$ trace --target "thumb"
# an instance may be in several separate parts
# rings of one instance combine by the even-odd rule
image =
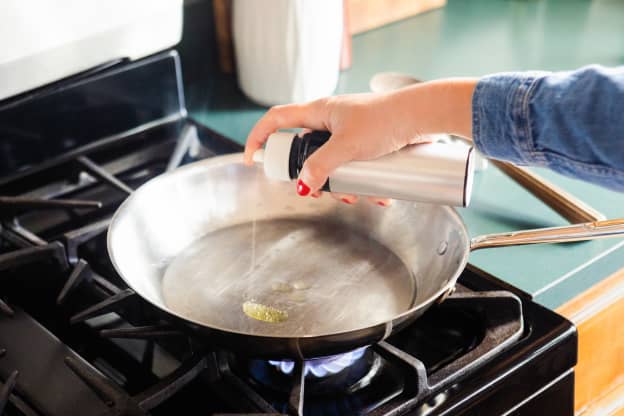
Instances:
[[[305,161],[299,176],[299,180],[310,189],[310,192],[316,192],[323,186],[332,172],[342,164],[353,159],[351,152],[349,152],[344,140],[340,137],[336,135],[332,135],[330,139],[322,146],[318,149]]]

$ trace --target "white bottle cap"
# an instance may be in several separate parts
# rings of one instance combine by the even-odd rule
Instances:
[[[269,178],[284,181],[291,181],[289,169],[291,146],[296,133],[290,132],[277,132],[270,135],[267,141],[263,154],[255,160],[262,158],[265,175]]]

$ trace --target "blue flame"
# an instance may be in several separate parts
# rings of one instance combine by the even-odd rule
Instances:
[[[350,352],[326,357],[313,359],[305,361],[304,374],[307,375],[311,372],[316,378],[321,378],[331,374],[335,374],[350,366],[364,355],[367,347],[362,347]],[[269,363],[279,369],[283,374],[292,374],[295,365],[294,361],[288,360],[279,361],[273,360],[269,360]]]

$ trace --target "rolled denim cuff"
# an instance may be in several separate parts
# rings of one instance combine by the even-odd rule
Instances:
[[[535,157],[534,147],[531,135],[530,112],[529,105],[531,94],[543,74],[539,73],[504,73],[482,77],[477,84],[472,98],[473,120],[473,139],[477,149],[490,158],[506,160],[521,165],[534,164],[538,162]]]

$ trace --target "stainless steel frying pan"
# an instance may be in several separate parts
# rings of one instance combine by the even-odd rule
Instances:
[[[135,292],[159,308],[184,321],[192,328],[232,348],[252,355],[277,358],[309,358],[338,353],[380,341],[402,328],[451,291],[465,266],[470,250],[507,245],[573,241],[624,234],[624,220],[605,221],[564,227],[482,236],[471,240],[458,214],[452,208],[400,201],[387,208],[366,204],[349,206],[329,198],[314,199],[297,197],[291,183],[273,182],[266,179],[261,168],[242,166],[242,154],[233,154],[191,164],[153,179],[134,192],[117,211],[109,227],[108,248],[115,269]]]

